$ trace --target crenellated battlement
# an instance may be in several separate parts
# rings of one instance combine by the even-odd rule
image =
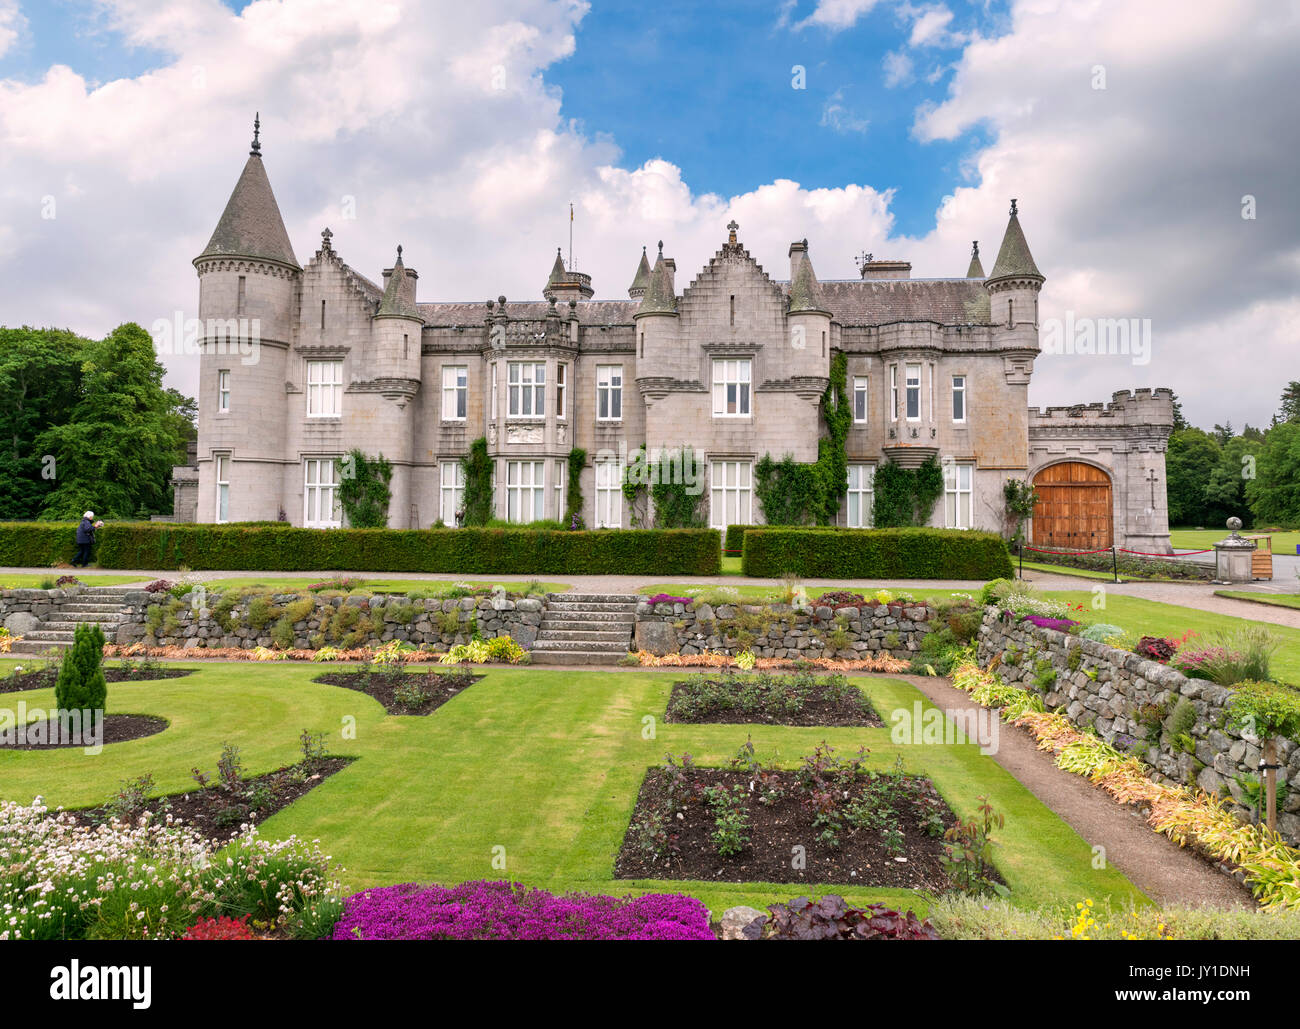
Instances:
[[[1030,426],[1062,423],[1076,425],[1081,422],[1095,422],[1099,424],[1140,424],[1172,429],[1173,421],[1173,391],[1167,387],[1115,391],[1110,403],[1096,402],[1076,405],[1029,409]]]

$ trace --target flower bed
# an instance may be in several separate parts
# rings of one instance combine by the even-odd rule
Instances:
[[[766,767],[755,759],[752,745],[745,745],[727,769],[696,767],[686,754],[646,773],[629,828],[614,867],[617,878],[685,879],[733,882],[823,882],[941,892],[954,887],[945,865],[944,834],[955,820],[928,778],[866,769],[861,756],[844,760],[823,743],[794,772]]]
[[[858,660],[819,658],[791,659],[785,658],[755,658],[752,667],[761,670],[796,669],[806,667],[839,672],[856,671],[886,673],[906,672],[910,667],[910,663],[882,652]],[[742,667],[740,656],[735,657],[725,654],[713,652],[694,654],[670,654],[657,656],[643,650],[630,655],[636,663],[644,667]]]
[[[430,714],[482,677],[464,671],[438,672],[430,670],[412,674],[397,669],[384,669],[379,671],[367,670],[330,672],[317,677],[312,681],[358,691],[367,694],[381,703],[389,714],[422,716]]]
[[[543,890],[503,881],[473,881],[450,887],[407,884],[367,890],[346,898],[344,913],[333,929],[334,940],[712,940],[707,909],[695,898],[677,894],[655,894],[621,898],[573,893],[556,896]]]
[[[817,676],[808,670],[791,675],[755,674],[749,675],[697,676],[674,683],[667,708],[666,720],[672,722],[736,724],[741,723],[777,724],[791,726],[884,726],[863,692],[841,675]]]
[[[317,846],[291,837],[280,841],[261,840],[253,829],[242,834],[229,849],[218,852],[191,829],[152,821],[132,828],[116,823],[90,829],[66,813],[52,813],[39,801],[29,807],[0,801],[0,939],[172,939],[181,935],[200,918],[235,912],[248,915],[254,924],[284,932],[339,890],[330,861]]]

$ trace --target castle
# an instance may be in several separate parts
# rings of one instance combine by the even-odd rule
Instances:
[[[621,461],[644,443],[650,452],[690,445],[703,460],[709,524],[761,523],[754,467],[764,455],[813,462],[826,429],[820,408],[835,353],[845,354],[852,418],[841,526],[870,526],[874,470],[883,460],[914,468],[932,456],[943,462],[945,487],[931,524],[1006,531],[1003,485],[1008,478],[1032,479],[1042,495],[1030,535],[1040,545],[1168,550],[1163,450],[1174,419],[1169,390],[1117,393],[1111,404],[1034,411],[1026,400],[1038,347],[1038,297],[1044,278],[1031,256],[1014,203],[999,251],[987,276],[975,245],[964,277],[913,279],[909,262],[864,256],[853,281],[818,281],[806,238],[790,244],[788,279],[774,279],[744,249],[734,220],[720,249],[680,292],[673,258],[643,251],[625,300],[595,300],[590,276],[566,267],[559,251],[537,301],[427,302],[417,298],[417,276],[397,246],[395,262],[374,282],[342,261],[326,228],[312,259],[300,265],[281,218],[255,133],[252,150],[209,243],[194,261],[200,284],[199,317],[205,329],[200,376],[197,475],[177,478],[177,518],[206,522],[286,519],[298,526],[342,525],[335,460],[355,447],[393,463],[389,525],[401,528],[458,523],[465,487],[460,461],[476,438],[485,437],[493,464],[495,516],[522,523],[565,516],[569,454],[576,446],[589,455],[581,474],[582,514],[588,527],[629,527]],[[258,326],[252,356],[228,344],[249,325]]]

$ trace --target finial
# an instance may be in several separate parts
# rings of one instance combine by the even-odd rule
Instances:
[[[1017,216],[1017,201],[1015,197],[1011,199],[1010,216]]]
[[[737,244],[737,235],[736,231],[739,227],[737,222],[733,218],[726,226],[729,232],[729,236],[728,240],[729,244]]]
[[[972,259],[978,258],[979,254],[979,245],[977,240],[972,242]]]
[[[402,259],[403,247],[399,244],[396,249],[397,257],[397,261],[400,263]]]
[[[321,248],[323,252],[327,253],[332,252],[331,240],[333,234],[327,226],[321,233],[322,244]]]
[[[255,116],[253,140],[250,151],[250,156],[260,156],[260,142],[259,138],[260,130],[260,112],[255,112]]]
[[[663,258],[663,241],[659,239],[658,244],[658,254],[659,258]]]

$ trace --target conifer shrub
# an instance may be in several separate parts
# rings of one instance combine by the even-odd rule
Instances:
[[[75,629],[73,646],[63,660],[55,688],[56,707],[61,710],[104,710],[106,705],[107,684],[102,667],[103,647],[106,641],[102,629],[95,623],[80,623]]]

